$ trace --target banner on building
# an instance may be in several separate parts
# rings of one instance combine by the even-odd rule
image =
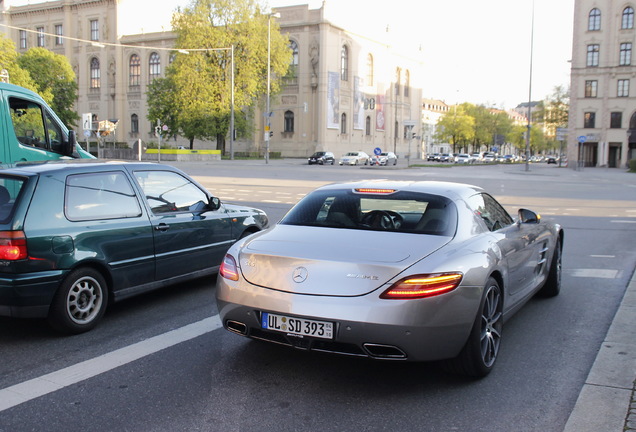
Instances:
[[[385,121],[384,104],[384,100],[385,96],[382,94],[378,94],[376,98],[376,130],[381,131],[385,131]]]
[[[328,72],[327,107],[327,128],[334,129],[339,129],[339,91],[340,77],[338,72]]]
[[[362,85],[362,81],[360,77],[356,76],[354,78],[354,110],[353,129],[358,130],[363,130],[365,121],[364,120],[364,96],[361,90]]]

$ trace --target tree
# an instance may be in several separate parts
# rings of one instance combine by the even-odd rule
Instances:
[[[171,117],[175,130],[189,139],[191,149],[194,139],[217,139],[217,147],[223,149],[226,135],[229,129],[231,83],[230,52],[227,48],[234,47],[235,76],[234,98],[235,112],[239,112],[239,119],[245,120],[239,108],[248,111],[254,107],[258,98],[267,92],[267,67],[268,15],[263,13],[259,4],[254,0],[195,0],[190,6],[178,11],[173,17],[172,26],[176,35],[175,48],[189,54],[178,53],[166,73],[167,83],[157,84],[172,93],[167,97],[171,112],[164,113],[165,118]],[[290,61],[289,40],[281,34],[277,23],[271,20],[271,93],[275,94],[280,88],[280,80],[286,73]],[[149,94],[149,117],[162,109],[153,105],[162,97]]]
[[[6,37],[3,33],[0,33],[0,70],[5,69],[9,75],[9,81],[13,84],[15,84],[37,92],[37,89],[28,71],[24,70],[18,63],[18,54],[15,48],[14,42]],[[48,103],[52,95],[49,95]]]
[[[567,127],[569,111],[569,89],[566,89],[562,86],[556,86],[552,94],[546,97],[546,100],[541,103],[535,115],[533,116],[535,121],[545,124],[546,133],[550,138],[554,139],[556,135],[556,128],[563,127],[563,128]]]
[[[28,71],[36,86],[36,91],[48,101],[52,109],[65,124],[71,126],[76,126],[79,118],[74,106],[78,93],[78,85],[76,81],[76,76],[67,58],[41,47],[36,47],[30,49],[18,58],[18,63],[21,68]]]
[[[474,118],[466,113],[464,104],[459,106],[455,106],[445,115],[439,121],[435,138],[440,141],[452,143],[454,153],[457,146],[462,143],[466,143],[474,139],[474,126],[475,122]]]

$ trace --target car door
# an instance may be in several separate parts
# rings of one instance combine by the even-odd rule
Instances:
[[[506,292],[512,296],[523,293],[533,287],[534,282],[537,256],[534,252],[537,233],[533,225],[515,224],[513,219],[501,205],[489,194],[481,193],[471,198],[471,204],[495,237],[500,253],[504,267],[507,272],[507,283]]]
[[[145,196],[150,212],[150,218],[153,229],[156,261],[156,280],[163,280],[183,276],[208,273],[218,269],[225,253],[233,241],[231,222],[223,207],[217,210],[210,210],[208,206],[209,195],[186,176],[177,172],[165,170],[137,170],[133,172]]]

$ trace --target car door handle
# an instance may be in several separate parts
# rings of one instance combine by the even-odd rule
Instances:
[[[159,231],[166,231],[169,229],[169,225],[164,223],[161,223],[153,228],[156,230]]]

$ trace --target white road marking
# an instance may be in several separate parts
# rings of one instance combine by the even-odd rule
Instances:
[[[597,258],[616,258],[616,256],[614,255],[590,255],[590,257]]]
[[[607,269],[573,269],[568,272],[571,276],[575,277],[594,278],[598,278],[613,279],[618,278],[621,273],[621,270]]]
[[[47,394],[61,389],[127,364],[141,358],[223,327],[217,314],[216,315],[205,319],[102,355],[36,378],[0,390],[0,412]]]
[[[612,220],[611,223],[636,223],[636,220]]]

